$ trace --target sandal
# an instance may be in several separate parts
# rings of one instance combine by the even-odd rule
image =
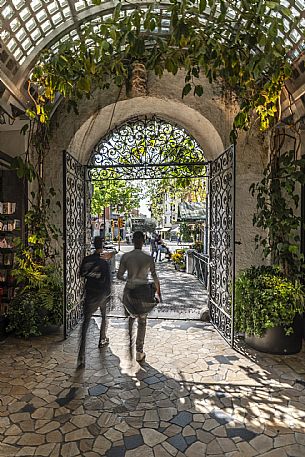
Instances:
[[[98,346],[99,348],[107,346],[109,343],[109,338],[104,338],[106,339],[100,339],[99,342]]]

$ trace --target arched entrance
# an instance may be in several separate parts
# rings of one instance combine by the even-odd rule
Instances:
[[[91,186],[92,181],[109,179],[109,172],[115,172],[115,179],[158,179],[166,177],[197,178],[206,178],[208,182],[208,259],[208,270],[209,308],[212,323],[229,343],[233,345],[234,327],[234,271],[235,267],[234,216],[235,159],[234,146],[230,147],[213,161],[207,161],[201,147],[184,128],[156,116],[144,116],[131,119],[112,130],[96,144],[86,165],[81,165],[70,153],[64,152],[64,201],[65,277],[65,336],[76,325],[81,316],[81,299],[84,285],[77,274],[82,257],[91,248],[89,225]]]
[[[95,147],[87,164],[91,180],[98,180],[108,176],[109,171],[115,172],[115,179],[123,178],[129,180],[139,180],[182,177],[206,177],[208,163],[202,150],[197,142],[181,127],[155,116],[149,117],[145,116],[133,118],[108,133]]]

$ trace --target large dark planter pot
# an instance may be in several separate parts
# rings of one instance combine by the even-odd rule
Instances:
[[[278,327],[267,329],[263,336],[261,337],[250,335],[245,334],[245,342],[250,346],[258,351],[273,354],[282,355],[286,355],[295,354],[301,351],[302,345],[303,328],[302,324],[302,320],[301,316],[296,316],[294,320],[293,325],[294,333],[288,336],[286,335],[283,327]]]
[[[62,325],[56,325],[48,324],[50,325],[45,325],[40,327],[39,330],[40,330],[42,335],[48,335],[63,334],[63,329]]]

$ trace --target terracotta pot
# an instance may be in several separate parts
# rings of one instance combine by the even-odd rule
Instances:
[[[283,326],[267,329],[262,337],[251,335],[245,335],[245,342],[250,346],[258,351],[272,354],[283,355],[295,354],[301,351],[302,345],[302,335],[303,331],[302,326],[302,320],[301,316],[297,315],[294,320],[292,327],[293,327],[294,333],[288,336],[285,333]]]

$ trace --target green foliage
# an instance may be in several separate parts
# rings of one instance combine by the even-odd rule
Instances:
[[[171,199],[183,202],[186,201],[203,202],[206,198],[206,180],[202,178],[186,178],[183,177],[179,178],[167,179],[165,178],[157,181],[147,182],[147,195],[151,202],[151,211],[154,218],[159,219],[163,212],[163,205],[164,194],[167,194]],[[191,239],[191,235],[187,235],[186,240]]]
[[[283,276],[278,268],[265,266],[259,267],[251,267],[240,274],[236,281],[235,318],[235,329],[239,332],[244,332],[250,335],[262,336],[265,330],[279,326],[284,326],[287,336],[293,331],[291,327],[295,316],[304,312],[304,290],[298,281],[293,282]]]
[[[157,191],[156,181],[152,181],[148,183],[147,195],[151,202],[150,209],[152,217],[157,220],[160,220],[163,214],[163,195],[161,191],[161,189]]]
[[[203,253],[204,246],[202,241],[197,241],[192,245],[192,249],[195,249],[197,252],[202,253]]]
[[[94,190],[91,203],[91,208],[92,214],[99,214],[103,213],[105,207],[111,206],[116,208],[119,213],[122,214],[128,215],[132,209],[138,208],[140,204],[141,194],[141,188],[135,186],[123,180],[113,180],[101,179],[101,181],[93,182]],[[111,175],[115,178],[115,173]]]
[[[58,265],[51,264],[43,267],[41,266],[35,270],[35,276],[32,271],[28,272],[24,267],[21,273],[16,269],[14,274],[18,273],[18,278],[20,287],[16,295],[10,304],[8,315],[9,321],[8,331],[12,331],[18,336],[26,338],[41,335],[44,328],[50,325],[60,325],[62,321],[63,306],[62,297],[63,286],[61,272]]]
[[[17,156],[12,159],[11,164],[11,168],[16,171],[18,178],[24,178],[29,182],[33,182],[34,179],[37,178],[37,174],[34,166],[30,162],[23,160],[21,156]]]
[[[37,186],[37,192],[31,191],[28,204],[29,208],[25,215],[24,219],[27,236],[26,242],[24,245],[21,239],[16,239],[15,242],[19,251],[28,249],[28,256],[32,257],[34,264],[38,260],[39,263],[44,263],[44,259],[48,259],[52,258],[58,253],[55,246],[58,241],[61,234],[57,226],[51,222],[52,218],[57,212],[52,205],[52,202],[56,196],[56,192],[54,188],[46,189],[43,179],[39,172],[39,168],[43,163],[41,157],[38,157],[37,164],[33,164],[27,157],[24,159],[18,156],[13,159],[11,166],[16,172],[19,178],[23,178],[28,182],[34,182]],[[61,205],[60,201],[56,201],[55,204],[60,209]],[[26,260],[25,251],[23,255]]]
[[[160,34],[163,15],[152,5],[142,10],[138,8],[125,14],[120,3],[115,7],[112,17],[102,18],[100,22],[85,26],[79,39],[67,40],[57,48],[48,50],[40,55],[40,61],[33,71],[29,86],[33,85],[40,88],[36,93],[35,108],[27,113],[43,123],[48,120],[57,92],[69,100],[71,109],[77,112],[77,101],[84,97],[90,98],[95,88],[108,89],[112,83],[121,86],[128,81],[132,64],[137,61],[145,64],[146,68],[161,77],[165,71],[175,75],[180,68],[186,69],[186,76],[182,96],[186,96],[190,93],[200,96],[204,95],[203,87],[197,82],[200,75],[206,76],[210,82],[221,82],[226,92],[236,94],[240,103],[241,109],[234,122],[232,139],[236,138],[238,129],[248,129],[253,110],[259,118],[262,130],[268,128],[276,116],[280,93],[291,71],[286,55],[284,16],[288,14],[287,9],[278,2],[249,0],[237,4],[234,17],[228,14],[226,3],[222,0],[197,1],[191,0],[170,0],[167,7],[170,24],[170,34]]]
[[[264,172],[263,178],[259,183],[251,185],[250,189],[257,198],[257,210],[253,220],[254,225],[265,230],[264,234],[256,236],[257,245],[261,245],[263,249],[263,253],[265,257],[271,255],[272,262],[280,266],[282,271],[289,277],[296,277],[302,274],[303,261],[303,257],[299,252],[299,244],[300,238],[298,234],[301,222],[301,217],[295,214],[299,201],[298,189],[297,188],[298,184],[305,184],[305,159],[295,160],[295,152],[291,150],[281,155],[272,155],[269,163]]]
[[[190,224],[183,222],[185,223],[180,223],[180,233],[181,237],[184,242],[193,241],[194,238],[192,229],[191,228]]]
[[[176,268],[181,269],[185,269],[185,249],[178,249],[172,254],[171,259],[174,263]]]
[[[25,241],[20,238],[14,238],[15,254],[15,264],[12,273],[17,285],[17,292],[10,305],[8,314],[9,322],[8,331],[14,331],[17,336],[27,337],[41,334],[42,327],[53,324],[58,325],[62,323],[63,292],[62,273],[56,259],[58,253],[57,248],[60,232],[55,225],[50,222],[56,213],[52,206],[51,200],[56,196],[55,189],[49,188],[47,195],[42,177],[39,172],[39,164],[42,165],[41,156],[38,156],[38,162],[35,166],[28,159],[24,160],[20,157],[14,159],[13,165],[19,177],[36,183],[38,192],[31,192],[29,207],[24,219],[27,237]],[[55,204],[60,207],[60,201]]]

